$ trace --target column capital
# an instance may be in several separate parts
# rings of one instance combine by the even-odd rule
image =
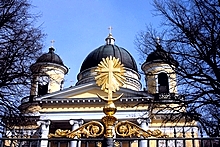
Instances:
[[[37,120],[37,124],[38,126],[45,125],[47,126],[50,125],[51,121],[49,120],[39,120],[38,122]]]
[[[151,121],[151,119],[149,118],[138,118],[137,121],[138,124],[146,123],[148,125]]]
[[[70,119],[69,121],[70,125],[78,124],[81,125],[85,122],[84,121],[83,119]]]

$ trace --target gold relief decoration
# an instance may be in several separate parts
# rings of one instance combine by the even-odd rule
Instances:
[[[97,142],[97,147],[102,147],[102,142]]]
[[[117,141],[115,143],[114,141],[114,146],[116,147],[120,147],[120,143],[121,142]]]
[[[75,137],[80,138],[84,137],[88,138],[90,137],[95,138],[93,137],[98,137],[104,134],[104,127],[100,122],[96,121],[91,121],[81,126],[77,129],[72,131],[68,130],[61,130],[59,129],[55,131],[55,134],[51,134],[51,132],[48,137],[50,138],[55,137],[62,137],[73,138]]]
[[[67,134],[71,133],[70,132],[70,130],[65,130],[57,129],[55,132],[55,134],[50,133],[48,136],[48,138],[57,137],[67,137]]]
[[[103,123],[104,123],[106,128],[105,129],[105,135],[103,135],[107,138],[112,138],[114,136],[113,133],[114,135],[113,131],[114,125],[117,120],[118,119],[113,116],[107,116],[109,115],[105,116],[102,118]]]
[[[104,126],[99,122],[95,121],[91,121],[81,126],[77,129],[71,132],[66,136],[69,138],[74,138],[76,135],[78,138],[85,137],[87,138],[92,137],[98,137],[102,135],[103,135],[104,131]]]
[[[134,137],[138,137],[138,138],[142,137],[146,138],[150,137],[165,138],[169,136],[165,135],[159,130],[158,129],[153,131],[149,130],[143,130],[142,128],[135,124],[131,122],[127,121],[123,121],[118,123],[115,125],[115,131],[118,136],[125,137],[130,137],[130,138]]]

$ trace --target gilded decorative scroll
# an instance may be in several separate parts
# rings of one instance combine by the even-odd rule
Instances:
[[[93,137],[98,137],[104,134],[104,127],[100,122],[96,121],[91,121],[81,126],[77,129],[72,131],[68,130],[63,130],[59,129],[55,131],[55,134],[49,134],[48,138],[57,137],[62,137],[73,138],[75,137],[80,138],[84,137],[88,138],[90,137],[95,138]]]
[[[114,141],[114,146],[116,147],[120,147],[120,143],[121,142],[117,141],[115,143]]]
[[[113,131],[114,125],[117,120],[117,118],[116,117],[107,115],[108,116],[104,116],[102,119],[102,120],[105,125],[105,132],[104,136],[107,138],[111,138],[115,136],[114,135]]]
[[[56,137],[67,137],[67,133],[68,134],[72,131],[68,130],[65,130],[57,129],[54,134],[50,133],[48,136],[49,138]]]
[[[102,147],[102,142],[97,142],[97,147]]]
[[[118,136],[125,137],[130,137],[130,138],[134,137],[138,137],[138,138],[142,137],[146,138],[150,137],[165,138],[169,136],[165,135],[159,130],[158,129],[153,131],[149,130],[146,130],[148,131],[142,129],[142,128],[135,124],[131,122],[127,121],[123,121],[118,123],[115,125],[115,131]]]

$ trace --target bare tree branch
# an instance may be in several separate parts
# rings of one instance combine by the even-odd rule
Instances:
[[[29,12],[30,8],[32,7],[28,0],[1,0],[0,3],[0,68],[0,113],[1,117],[12,117],[16,115],[19,115],[20,111],[18,109],[19,102],[21,98],[30,94],[30,90],[31,73],[29,67],[36,59],[41,53],[43,44],[42,43],[44,35],[41,30],[40,27],[36,27],[34,23],[39,16]]]
[[[180,1],[172,0],[154,0],[154,7],[157,13],[154,15],[160,15],[164,19],[162,25],[164,28],[163,36],[157,32],[149,25],[146,30],[137,35],[136,43],[140,52],[145,54],[145,57],[155,50],[155,37],[160,36],[163,49],[167,51],[179,64],[178,68],[174,69],[178,77],[178,87],[179,93],[185,95],[185,103],[178,107],[186,107],[186,114],[201,114],[198,120],[208,135],[213,136],[220,136],[220,128],[219,124],[220,120],[220,67],[220,8],[219,1],[215,0],[178,0]],[[166,63],[172,64],[168,59],[164,59]],[[181,117],[185,117],[183,114]]]

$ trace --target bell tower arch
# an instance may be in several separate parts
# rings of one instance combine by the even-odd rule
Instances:
[[[32,82],[31,86],[31,90],[30,92],[31,96],[39,96],[44,95],[48,93],[50,93],[61,90],[62,88],[63,83],[64,79],[64,75],[67,74],[68,70],[68,68],[64,65],[62,60],[58,55],[53,52],[55,51],[54,47],[50,47],[49,50],[49,52],[44,54],[38,58],[36,62],[31,66],[31,71],[33,74]]]
[[[146,60],[142,65],[142,67],[141,67],[145,74],[146,88],[147,86],[148,93],[155,94],[159,93],[160,94],[166,94],[173,93],[177,93],[177,88],[176,75],[175,70],[178,65],[178,64],[173,58],[173,57],[164,50],[162,48],[160,44],[158,43],[154,52],[150,53]]]
[[[158,85],[157,84],[158,92],[159,93],[169,93],[169,81],[167,73],[163,72],[162,72],[158,74],[158,79],[157,83]]]

